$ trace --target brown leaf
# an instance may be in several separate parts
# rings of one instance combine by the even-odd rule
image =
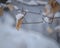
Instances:
[[[11,12],[12,10],[13,12],[14,6],[12,4],[8,4],[7,6]]]
[[[16,25],[16,29],[19,30],[19,28],[21,28],[23,20],[24,19],[19,19]]]

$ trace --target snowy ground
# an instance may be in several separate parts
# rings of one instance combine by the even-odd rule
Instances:
[[[11,19],[11,15],[5,12],[4,15],[4,20],[5,18],[4,23],[0,21],[0,48],[59,48],[58,44],[53,40],[43,36],[42,34],[32,31],[22,29],[22,28],[18,31],[13,27],[12,26],[12,25],[14,21],[12,17]]]

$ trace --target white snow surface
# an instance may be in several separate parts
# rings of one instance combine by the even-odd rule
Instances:
[[[47,2],[38,0],[30,0],[30,2],[26,2],[22,0],[16,0],[19,2],[29,5],[36,5],[40,4],[43,5],[47,4]]]
[[[22,47],[23,48],[24,45],[24,48],[26,47],[27,48],[49,48],[47,47],[52,48],[59,48],[57,44],[58,43],[56,43],[52,40],[45,37],[41,34],[35,33],[37,32],[29,31],[28,31],[21,29],[18,31],[17,30],[6,25],[2,27],[4,27],[5,28],[0,28],[1,29],[0,32],[0,48],[21,48]]]
[[[24,15],[22,13],[18,13],[16,16],[17,21],[18,20],[21,19]]]
[[[32,31],[22,29],[22,28],[18,31],[9,24],[14,23],[11,21],[15,21],[10,17],[10,15],[5,13],[5,23],[3,25],[0,21],[0,48],[59,48],[58,44],[53,40],[43,36],[42,34]]]
[[[40,0],[38,0],[37,3],[43,5],[47,4],[47,2]]]
[[[49,18],[47,17],[45,17],[44,20],[49,23]]]
[[[14,9],[18,10],[19,8],[18,7],[14,5]]]

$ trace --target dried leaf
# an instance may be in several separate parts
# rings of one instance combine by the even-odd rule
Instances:
[[[19,19],[16,25],[16,29],[19,30],[19,28],[21,28],[23,20],[24,19]]]
[[[8,4],[7,6],[11,12],[12,10],[13,12],[14,6],[12,4]]]

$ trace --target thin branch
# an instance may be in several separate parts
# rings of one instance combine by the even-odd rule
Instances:
[[[31,22],[21,23],[24,24],[39,24],[44,22],[42,21],[38,22]]]

